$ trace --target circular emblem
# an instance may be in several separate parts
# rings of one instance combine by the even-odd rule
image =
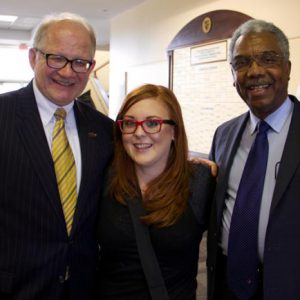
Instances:
[[[210,17],[205,17],[202,22],[202,30],[205,34],[209,33],[212,27],[212,22]]]

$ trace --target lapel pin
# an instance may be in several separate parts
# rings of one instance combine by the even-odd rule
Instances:
[[[97,133],[93,132],[88,132],[88,137],[91,138],[96,138],[97,137]]]

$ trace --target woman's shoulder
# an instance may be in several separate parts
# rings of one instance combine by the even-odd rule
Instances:
[[[189,203],[199,223],[206,223],[212,201],[213,196],[215,187],[215,179],[212,175],[209,167],[201,163],[197,163],[192,165],[192,174],[190,182],[190,189],[191,191],[189,199]]]
[[[199,162],[197,163],[191,163],[191,167],[192,173],[191,177],[192,181],[196,181],[199,183],[203,182],[206,180],[208,180],[213,179],[213,178],[210,167],[203,163]]]

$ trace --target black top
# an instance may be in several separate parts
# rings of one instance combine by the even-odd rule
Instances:
[[[196,279],[198,266],[199,246],[203,233],[206,229],[212,193],[214,184],[208,169],[201,165],[197,165],[193,183],[193,195],[189,200],[189,206],[183,215],[176,224],[166,228],[149,227],[151,240],[163,275],[170,299],[194,299],[197,285]],[[101,204],[98,226],[98,236],[101,249],[100,270],[100,284],[101,299],[145,300],[151,299],[140,261],[136,244],[133,226],[129,212],[128,207],[123,205],[105,196]]]

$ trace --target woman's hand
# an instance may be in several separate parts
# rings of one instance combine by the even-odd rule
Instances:
[[[217,176],[218,172],[218,168],[217,164],[213,161],[206,159],[198,157],[194,157],[189,160],[193,162],[193,163],[200,164],[198,163],[203,164],[207,166],[211,169],[211,174],[215,177]]]

